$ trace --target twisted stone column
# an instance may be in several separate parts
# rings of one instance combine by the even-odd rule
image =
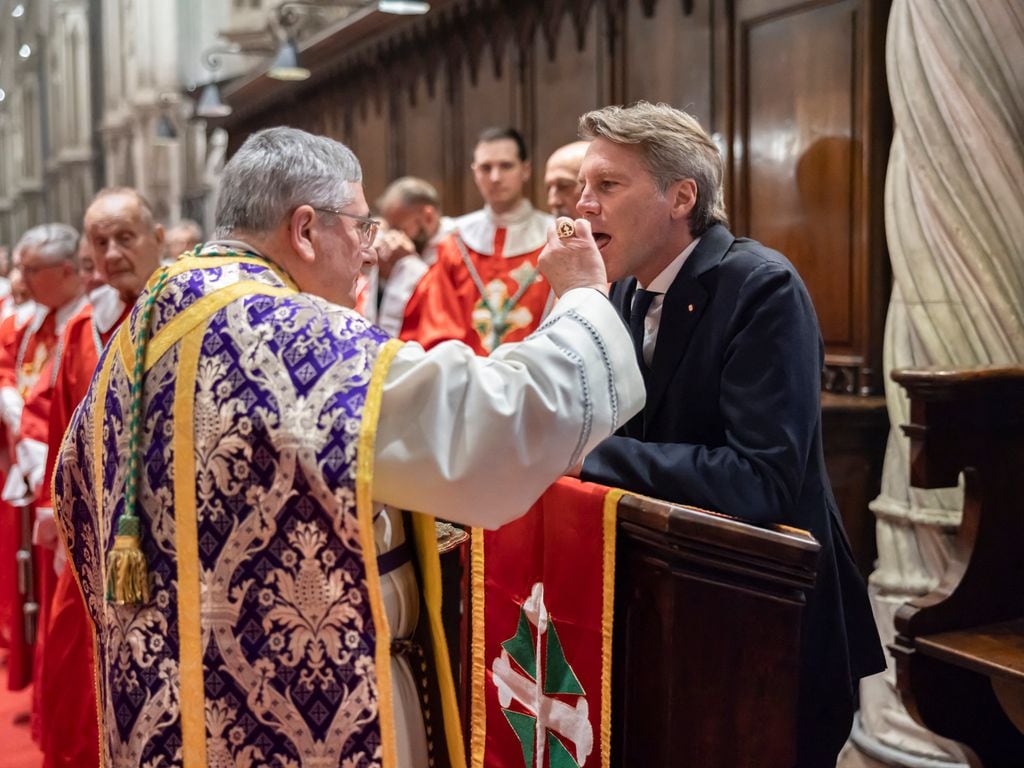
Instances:
[[[953,532],[960,521],[961,489],[925,491],[908,487],[909,444],[898,428],[909,421],[909,404],[904,392],[887,378],[891,369],[939,365],[953,367],[1014,363],[1024,360],[1024,85],[1024,5],[1017,0],[894,0],[887,32],[887,71],[895,125],[886,184],[886,231],[894,276],[884,344],[887,405],[892,426],[884,463],[881,494],[870,506],[875,514],[879,560],[870,582],[873,606],[884,644],[893,641],[893,617],[901,603],[932,590],[948,563]],[[918,726],[902,707],[895,689],[895,669],[889,669],[861,684],[861,713],[852,738],[858,749],[890,765],[919,766],[956,765],[964,760],[958,747]]]

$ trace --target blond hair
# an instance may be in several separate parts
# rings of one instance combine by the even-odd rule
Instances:
[[[653,104],[641,101],[627,107],[611,106],[585,113],[579,120],[579,135],[585,139],[604,138],[612,142],[637,146],[642,152],[645,164],[662,194],[673,183],[683,179],[693,179],[697,188],[697,199],[689,219],[691,234],[698,236],[715,224],[727,224],[722,184],[723,176],[723,162],[718,148],[694,117],[665,103]]]

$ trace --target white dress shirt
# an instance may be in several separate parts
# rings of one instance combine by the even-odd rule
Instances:
[[[652,362],[660,324],[665,295],[677,276],[686,260],[700,241],[699,237],[694,240],[660,273],[654,279],[649,286],[643,286],[638,282],[637,287],[658,293],[652,300],[644,321],[644,335],[642,349],[645,365],[650,366]]]

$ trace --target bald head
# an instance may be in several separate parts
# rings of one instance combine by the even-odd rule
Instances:
[[[132,188],[103,189],[94,199],[85,213],[84,229],[91,248],[96,270],[100,277],[119,292],[124,302],[133,303],[141,292],[147,280],[159,265],[164,239],[164,227],[154,222],[151,210],[145,198]]]
[[[587,141],[576,141],[556,149],[547,160],[544,181],[547,192],[547,201],[550,212],[557,216],[579,217],[575,206],[579,200],[582,188],[579,182],[579,172],[589,144]]]

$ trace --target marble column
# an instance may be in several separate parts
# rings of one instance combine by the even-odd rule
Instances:
[[[892,428],[885,457],[881,493],[870,506],[875,514],[879,559],[869,581],[875,615],[885,644],[893,641],[893,616],[902,602],[931,591],[949,562],[952,535],[960,521],[961,489],[922,491],[908,486],[908,442],[898,427],[908,421],[909,404],[902,390],[887,379],[891,369],[927,366],[959,367],[1024,362],[1024,4],[1016,0],[893,0],[886,42],[887,72],[895,125],[886,183],[885,222],[894,279],[884,342],[887,404]],[[923,729],[907,715],[895,690],[895,669],[863,681],[861,711],[851,740],[859,751],[888,766],[954,766],[965,762],[958,746]]]

